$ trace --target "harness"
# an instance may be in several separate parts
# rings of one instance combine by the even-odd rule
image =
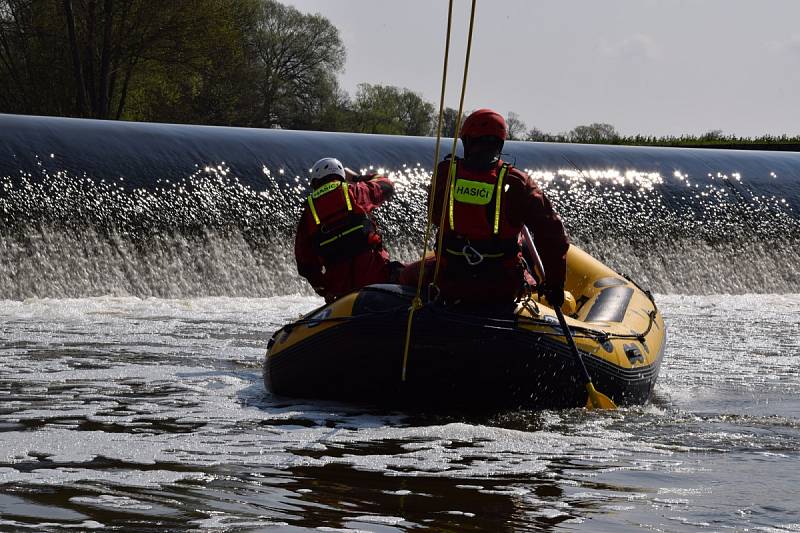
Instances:
[[[381,247],[381,239],[372,220],[359,206],[352,205],[347,183],[342,181],[332,181],[317,188],[307,198],[308,207],[316,225],[316,230],[313,236],[313,242],[316,252],[323,260],[330,261],[355,255],[365,250]],[[337,189],[341,191],[342,195],[330,196]]]
[[[501,222],[502,197],[504,190],[504,181],[509,169],[509,163],[503,163],[500,168],[495,183],[459,178],[456,174],[458,165],[454,165],[450,178],[450,187],[448,197],[448,226],[443,237],[443,250],[452,261],[448,261],[448,265],[465,267],[471,269],[479,265],[502,267],[506,260],[516,260],[519,249],[517,231],[512,238],[508,230]],[[488,229],[482,221],[477,222],[482,213],[489,224]],[[461,210],[465,213],[457,215]]]

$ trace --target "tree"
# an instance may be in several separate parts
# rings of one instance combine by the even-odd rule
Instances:
[[[458,110],[448,107],[443,110],[442,127],[442,137],[449,137],[451,138],[455,135],[456,125],[458,117]],[[436,134],[435,128],[437,127],[435,121],[433,125],[432,135]],[[437,116],[435,120],[439,120]],[[462,118],[462,124],[463,122],[463,116]]]
[[[525,140],[526,134],[527,126],[517,113],[512,111],[508,113],[507,121],[506,119],[508,134],[508,140]]]
[[[422,99],[419,95],[408,90],[392,86],[374,85],[364,83],[359,85],[356,95],[351,105],[353,131],[368,133],[407,135],[426,135],[430,133],[434,119],[434,106]]]
[[[258,0],[239,0],[223,3],[216,0],[176,0],[155,4],[149,0],[0,0],[0,102],[4,111],[13,112],[115,118],[127,117],[126,110],[131,95],[140,97],[132,114],[134,118],[151,118],[150,105],[158,110],[169,109],[165,102],[177,102],[184,93],[197,93],[211,59],[222,49],[230,54],[242,48],[242,40],[237,35],[241,20],[232,23],[233,17],[240,15],[246,6],[255,6]]]
[[[51,1],[37,0],[0,0],[0,107],[1,112],[36,114],[64,114],[71,105],[71,86],[65,69],[63,52],[65,43],[58,35],[51,37],[52,21],[59,19],[58,5]],[[53,83],[53,79],[63,79],[65,83]]]
[[[432,104],[424,100],[421,96],[406,89],[403,89],[398,92],[397,110],[401,123],[404,124],[404,134],[420,136],[427,135],[430,130],[435,119],[434,115],[435,109]]]
[[[255,92],[256,80],[253,56],[248,40],[254,31],[260,0],[230,0],[224,3],[217,0],[177,0],[191,5],[200,13],[183,19],[192,32],[171,48],[162,48],[159,55],[148,54],[138,66],[130,85],[122,118],[131,120],[226,125],[249,125],[256,102]]]
[[[716,130],[711,130],[705,133],[699,137],[699,140],[706,142],[713,142],[717,141],[717,142],[721,141],[726,140],[726,138],[722,130],[718,129],[714,129]]]
[[[536,127],[532,127],[527,133],[525,137],[526,141],[551,142],[553,137],[552,135],[544,132]]]
[[[338,90],[336,75],[343,68],[346,53],[337,29],[325,18],[318,14],[306,15],[294,8],[285,6],[273,0],[261,0],[255,29],[250,44],[253,51],[255,62],[257,100],[251,125],[268,127],[275,126],[290,128],[300,125],[308,127],[314,123],[314,116],[321,112]]]
[[[614,126],[606,123],[594,123],[587,125],[577,126],[567,135],[569,142],[596,144],[611,143],[618,139],[619,135]]]

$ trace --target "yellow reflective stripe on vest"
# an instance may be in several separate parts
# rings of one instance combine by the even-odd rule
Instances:
[[[346,202],[348,212],[352,211],[352,207],[349,195],[348,189],[348,185],[346,182],[342,182],[342,184],[344,195]]]
[[[319,246],[323,246],[330,243],[351,233],[364,228],[365,226],[364,224],[360,224],[360,225],[352,227],[342,232],[331,238],[321,242]]]
[[[450,229],[454,232],[454,201],[455,179],[456,169],[457,165],[451,165],[450,170],[450,174],[449,179],[450,183],[449,200],[449,221]]]
[[[318,226],[321,223],[317,213],[313,202],[312,195],[309,195],[307,198],[310,210],[313,216],[315,222]]]
[[[494,221],[493,232],[495,235],[499,233],[499,221],[500,215],[501,201],[503,190],[503,181],[508,169],[508,165],[504,164],[501,168],[498,179],[497,183],[496,196],[496,201],[494,217]]]
[[[313,199],[318,198],[336,189],[341,185],[345,199],[348,212],[352,211],[352,206],[348,191],[348,185],[346,182],[334,181],[326,184],[315,190],[307,198],[310,210],[317,225],[321,225],[321,222],[315,208]]]

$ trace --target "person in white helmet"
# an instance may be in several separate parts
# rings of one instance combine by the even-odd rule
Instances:
[[[359,175],[343,166],[338,159],[328,157],[318,160],[313,166],[311,172],[311,193],[306,199],[304,209],[298,224],[295,243],[295,256],[299,274],[307,279],[317,294],[324,297],[328,302],[367,285],[389,282],[392,274],[392,265],[372,215],[372,211],[394,195],[394,184],[386,177],[375,174]]]

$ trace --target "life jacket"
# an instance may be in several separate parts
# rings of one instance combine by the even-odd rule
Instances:
[[[363,208],[352,202],[347,182],[337,180],[325,183],[313,190],[307,198],[308,207],[316,226],[312,239],[317,254],[326,262],[353,256],[368,249],[380,249],[382,242],[374,224]]]
[[[494,267],[503,267],[517,264],[519,249],[518,239],[521,228],[508,223],[503,195],[508,188],[505,182],[510,166],[507,162],[495,167],[491,172],[469,173],[469,179],[462,177],[465,173],[462,160],[457,160],[451,171],[450,184],[444,207],[447,219],[444,227],[443,244],[443,256],[448,267],[473,271]]]

